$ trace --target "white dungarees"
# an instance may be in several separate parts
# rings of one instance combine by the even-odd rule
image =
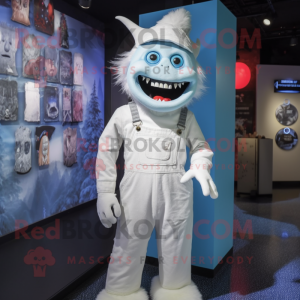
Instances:
[[[120,193],[122,214],[118,221],[117,230],[106,282],[106,291],[112,294],[128,295],[138,290],[141,284],[141,279],[149,238],[154,227],[156,231],[158,254],[160,258],[159,273],[161,286],[167,289],[178,289],[191,283],[191,254],[193,215],[193,186],[192,179],[183,184],[179,182],[185,172],[184,168],[186,161],[186,145],[190,148],[191,162],[201,159],[203,163],[210,164],[213,155],[206,142],[199,126],[192,112],[185,109],[164,113],[151,111],[138,104],[134,105],[138,114],[127,105],[118,108],[112,117],[101,136],[99,142],[98,160],[96,165],[98,193],[114,193],[116,178],[116,162],[121,145],[124,141],[125,173],[120,185]],[[178,132],[178,123],[180,123],[181,132]],[[139,116],[142,123],[135,121]]]

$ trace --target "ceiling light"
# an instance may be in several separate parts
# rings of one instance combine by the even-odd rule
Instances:
[[[78,0],[80,6],[85,9],[89,9],[91,6],[92,0]]]
[[[275,12],[271,13],[266,14],[263,18],[263,21],[264,25],[269,26],[273,23],[274,23],[275,19],[279,18],[278,17],[277,13]]]

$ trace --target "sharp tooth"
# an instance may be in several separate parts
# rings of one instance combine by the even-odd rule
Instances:
[[[172,85],[169,85],[169,89],[172,89]]]
[[[184,82],[182,82],[182,85],[184,85]]]
[[[165,83],[164,86],[165,89],[168,89],[168,84]]]
[[[151,81],[151,86],[155,87],[154,86],[156,85],[152,82]]]
[[[148,84],[150,80],[150,78],[146,78],[146,83]]]
[[[177,83],[175,83],[174,86],[175,90],[177,87]]]
[[[180,83],[178,84],[179,88],[181,88],[181,84]]]
[[[144,75],[142,78],[143,82],[145,79]]]
[[[159,83],[157,81],[155,84],[155,87],[159,87]]]

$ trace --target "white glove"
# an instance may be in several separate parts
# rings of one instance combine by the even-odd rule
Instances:
[[[209,165],[206,161],[202,160],[195,160],[191,165],[191,169],[186,172],[183,176],[179,182],[184,183],[191,179],[195,177],[197,179],[201,186],[204,197],[210,195],[211,198],[214,199],[218,198],[218,194],[216,186],[213,181],[209,172]]]
[[[109,228],[114,224],[117,222],[117,218],[121,216],[121,210],[120,205],[114,193],[98,193],[97,205],[97,209],[98,215],[102,224],[105,226],[103,227]],[[114,215],[112,209],[112,207],[114,210]]]

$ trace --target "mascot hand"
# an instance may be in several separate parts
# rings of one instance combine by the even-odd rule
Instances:
[[[98,193],[97,207],[97,211],[101,222],[104,226],[104,227],[109,228],[114,224],[117,222],[117,218],[121,216],[121,210],[120,205],[114,193]],[[113,214],[112,207],[114,211],[114,213]]]
[[[179,182],[184,183],[191,179],[195,177],[197,179],[201,186],[204,197],[210,195],[211,198],[214,199],[218,198],[218,192],[216,186],[213,181],[209,172],[209,166],[207,162],[201,161],[195,161],[193,164],[191,169],[186,172],[183,176]]]

